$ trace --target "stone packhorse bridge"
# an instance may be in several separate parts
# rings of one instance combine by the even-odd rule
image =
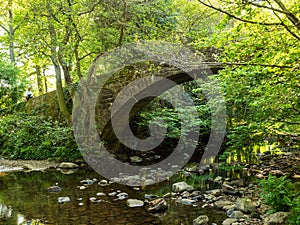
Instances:
[[[97,131],[100,136],[103,143],[105,143],[107,148],[114,152],[121,147],[119,139],[116,135],[116,127],[119,134],[126,136],[128,129],[129,123],[142,108],[157,96],[177,85],[197,79],[207,80],[208,76],[215,74],[225,66],[220,63],[208,62],[204,62],[197,65],[188,65],[184,70],[159,63],[154,64],[142,63],[138,63],[133,65],[127,66],[120,71],[112,75],[107,79],[100,76],[94,76],[89,82],[89,84],[83,83],[82,84],[74,104],[73,115],[76,129],[87,135],[90,140],[85,142],[91,143],[96,141],[97,138],[90,134],[97,132],[91,132],[92,127],[96,127]],[[167,83],[165,79],[172,81]],[[115,108],[112,105],[117,104]]]

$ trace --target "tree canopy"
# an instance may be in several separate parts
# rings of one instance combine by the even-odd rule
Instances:
[[[11,91],[20,85],[20,80],[24,80],[30,76],[35,75],[38,89],[41,94],[45,91],[45,71],[51,69],[56,81],[56,89],[60,110],[70,124],[71,114],[66,106],[63,90],[64,85],[72,98],[74,94],[74,86],[76,82],[87,75],[90,66],[96,58],[106,52],[123,44],[143,40],[162,40],[181,43],[199,54],[207,54],[210,61],[223,62],[227,67],[216,76],[223,88],[226,98],[226,105],[228,113],[228,145],[235,149],[268,141],[279,141],[287,135],[298,135],[300,119],[299,86],[300,23],[300,2],[293,0],[261,0],[257,1],[247,0],[230,1],[220,0],[193,0],[189,1],[177,0],[122,0],[110,2],[106,1],[48,0],[44,1],[7,0],[0,3],[0,26],[3,32],[0,39],[3,54],[7,54],[10,64],[1,64],[1,106],[7,106],[9,98],[11,103],[17,102],[20,96]]]

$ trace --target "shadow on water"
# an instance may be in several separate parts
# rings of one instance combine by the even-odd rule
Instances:
[[[103,178],[93,171],[87,170],[78,170],[72,174],[63,174],[56,170],[54,171],[40,172],[36,171],[32,172],[14,172],[0,177],[0,224],[7,225],[17,225],[32,224],[39,225],[43,224],[64,225],[87,225],[91,224],[104,225],[108,224],[121,225],[159,224],[166,225],[190,225],[194,219],[200,215],[206,214],[210,215],[211,222],[220,223],[226,218],[225,213],[221,211],[212,211],[212,209],[204,209],[199,205],[185,205],[169,200],[169,208],[165,214],[155,215],[148,213],[146,209],[142,207],[138,208],[129,208],[126,204],[126,200],[120,200],[115,196],[108,196],[109,193],[118,192],[127,192],[130,198],[145,200],[145,194],[153,194],[161,196],[166,193],[171,191],[172,183],[182,179],[180,174],[173,176],[170,180],[155,185],[147,186],[140,190],[136,190],[131,187],[113,183],[104,187],[96,183],[81,191],[78,187],[83,185],[79,182],[85,179],[97,179],[98,181]],[[52,185],[58,185],[62,189],[60,193],[50,193],[46,190]],[[70,197],[71,201],[63,203],[58,203],[58,197]],[[96,196],[100,192],[107,194],[106,196]],[[93,197],[97,198],[95,203],[89,199]]]

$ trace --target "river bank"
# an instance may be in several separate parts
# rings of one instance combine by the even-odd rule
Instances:
[[[59,164],[59,163],[46,160],[16,160],[0,159],[0,172],[5,172],[20,171],[30,169],[43,171],[51,168],[56,168]]]

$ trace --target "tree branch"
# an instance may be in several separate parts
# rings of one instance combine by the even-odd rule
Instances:
[[[300,22],[299,20],[293,13],[289,12],[285,6],[281,1],[282,0],[274,0],[279,6],[282,9],[287,12],[289,13],[286,13],[287,17],[298,30],[300,30]]]
[[[300,37],[289,28],[284,22],[278,14],[274,11],[273,10],[274,15],[280,20],[282,26],[294,37],[299,41],[300,41]]]
[[[246,63],[230,62],[225,62],[222,64],[232,66],[232,65],[243,66],[260,66],[265,67],[280,68],[287,68],[292,69],[296,67],[284,65],[265,64],[251,63]]]
[[[272,121],[276,122],[280,122],[292,125],[299,125],[300,123],[300,122],[291,122],[284,120],[275,120],[275,119]]]
[[[79,15],[77,16],[81,16],[92,12],[95,10],[96,6],[100,4],[102,2],[99,1],[95,3],[90,10],[85,11],[77,14]]]
[[[247,0],[246,1],[247,3],[257,7],[259,8],[263,8],[278,12],[284,14],[290,14],[290,12],[288,11],[286,11],[275,8],[269,3],[270,7],[265,5],[260,4]]]
[[[6,32],[9,33],[9,31],[6,27],[1,24],[0,23],[0,27]]]
[[[79,61],[80,61],[89,56],[93,54],[97,54],[97,52],[90,52],[90,53],[83,55],[85,56],[79,57]]]
[[[243,22],[252,24],[261,25],[272,26],[281,25],[281,23],[267,23],[255,21],[248,20],[241,18],[238,17],[226,11],[216,7],[210,4],[208,4],[201,0],[199,0],[197,1],[204,5],[208,7],[218,11],[231,17],[235,19]]]
[[[274,68],[291,69],[298,69],[298,67],[285,65],[281,65],[267,64],[251,63],[243,62],[203,62],[205,63],[200,63],[200,65],[203,64],[209,66],[215,67],[228,66],[255,66],[270,67]],[[192,66],[194,65],[190,65],[188,66]],[[195,66],[197,66],[196,64]]]
[[[28,16],[28,12],[26,12],[26,13],[22,19],[17,25],[14,29],[14,31],[18,30],[20,26],[24,23]]]
[[[117,46],[121,46],[124,36],[124,34],[125,26],[122,24],[121,23],[120,30],[119,38]],[[128,18],[127,12],[128,14],[127,9],[127,4],[126,0],[122,0],[123,4],[123,19],[125,24],[127,21],[127,16]]]

